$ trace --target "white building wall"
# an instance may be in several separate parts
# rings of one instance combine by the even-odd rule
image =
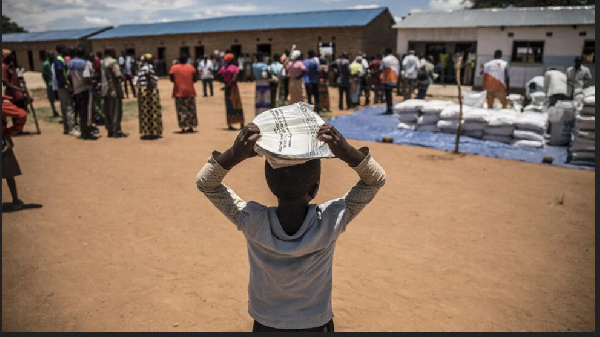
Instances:
[[[477,28],[434,28],[432,29],[398,29],[397,37],[398,41],[397,46],[397,52],[400,54],[405,54],[408,50],[408,41],[435,42],[453,42],[462,41],[471,42],[477,40]]]
[[[582,51],[585,40],[595,40],[595,32],[593,24],[585,26],[576,26],[575,30],[572,26],[553,26],[531,27],[508,27],[503,30],[499,27],[493,28],[477,28],[478,54],[485,55],[492,55],[496,49],[501,49],[504,55],[512,55],[513,41],[544,41],[544,56],[565,56],[580,55]],[[551,37],[546,36],[546,32],[553,32]],[[586,32],[586,36],[579,36],[580,32]],[[514,33],[512,37],[507,36],[510,33]]]

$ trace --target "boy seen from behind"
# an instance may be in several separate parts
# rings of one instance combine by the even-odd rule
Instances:
[[[338,130],[326,123],[321,126],[316,136],[320,140],[327,143],[333,154],[356,171],[360,179],[343,197],[318,205],[309,203],[316,197],[319,188],[321,167],[319,159],[314,159],[302,164],[273,169],[265,160],[265,175],[269,188],[278,200],[278,207],[268,207],[252,201],[247,203],[221,182],[232,168],[243,161],[257,155],[253,148],[261,135],[259,128],[251,122],[243,128],[230,148],[222,153],[214,151],[196,178],[197,187],[244,235],[247,241],[250,270],[248,293],[248,311],[254,322],[253,331],[313,331],[334,332],[331,295],[332,291],[332,262],[337,239],[346,227],[373,198],[385,182],[386,176],[380,165],[372,158],[368,148],[357,149],[350,145]]]

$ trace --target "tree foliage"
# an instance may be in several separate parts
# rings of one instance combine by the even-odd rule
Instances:
[[[519,7],[535,7],[558,6],[574,6],[591,5],[595,5],[595,0],[462,0],[465,5],[468,1],[473,5],[468,9],[496,8]]]
[[[2,15],[2,33],[11,33],[28,32],[24,28],[20,26],[16,23],[12,21],[11,20],[8,16],[4,15]]]

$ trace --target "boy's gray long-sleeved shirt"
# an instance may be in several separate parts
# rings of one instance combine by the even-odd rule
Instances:
[[[369,153],[367,148],[361,148],[362,152],[367,154],[364,160],[354,168],[360,178],[359,182],[341,198],[332,200],[320,205],[311,204],[304,221],[299,230],[291,236],[286,234],[281,225],[276,214],[276,207],[268,207],[252,201],[247,203],[221,182],[229,171],[221,167],[215,159],[219,152],[214,152],[197,176],[196,181],[197,186],[220,211],[242,231],[247,241],[248,256],[250,268],[249,287],[249,315],[263,325],[281,329],[299,329],[319,326],[327,323],[333,316],[331,300],[332,286],[332,264],[336,240],[346,227],[373,198],[385,182],[385,172]]]

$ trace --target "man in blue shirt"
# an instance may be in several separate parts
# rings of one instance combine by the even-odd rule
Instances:
[[[256,81],[255,110],[256,116],[260,113],[268,110],[272,108],[271,100],[270,85],[268,81],[267,68],[268,68],[267,64],[263,62],[263,56],[262,52],[256,52],[256,61],[252,65],[252,69]]]
[[[306,93],[308,101],[308,104],[313,104],[312,98],[314,98],[315,111],[318,113],[319,111],[319,93],[318,89],[319,79],[319,60],[315,57],[315,53],[312,49],[307,52],[308,58],[305,60],[303,62],[306,68],[306,72],[303,78],[305,85]]]

